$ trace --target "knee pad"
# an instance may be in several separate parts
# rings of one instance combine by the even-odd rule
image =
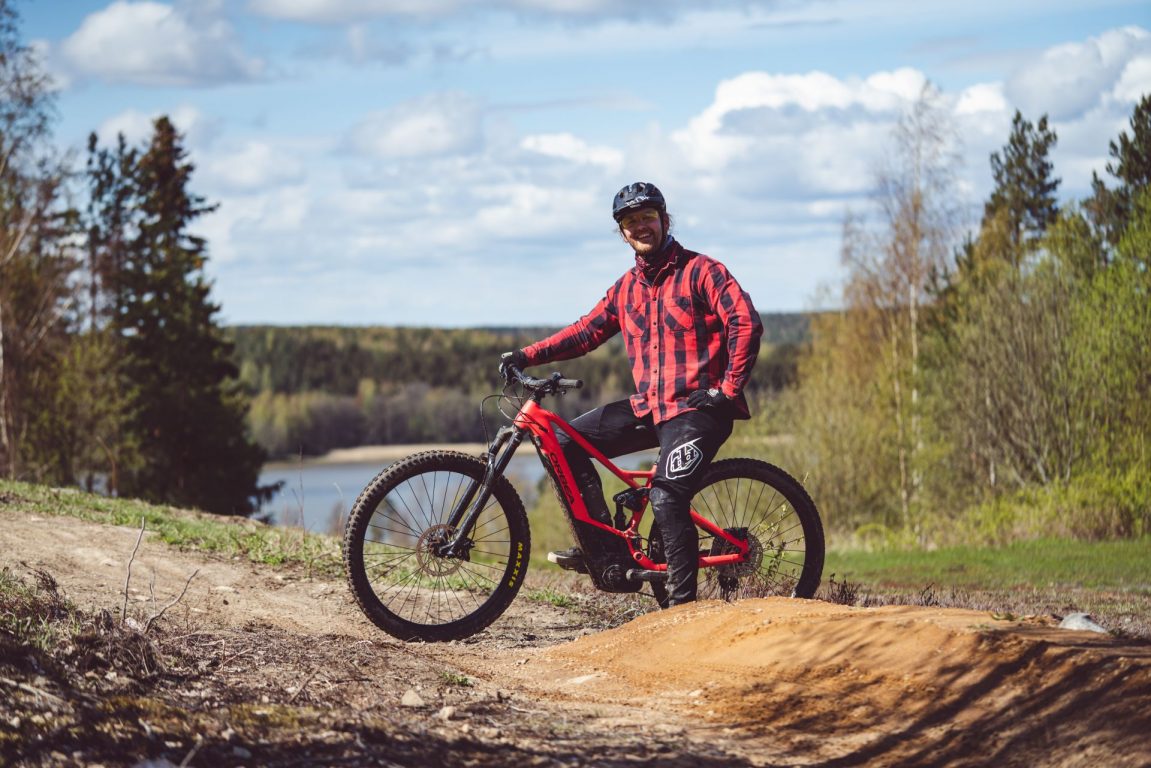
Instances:
[[[654,508],[667,504],[673,500],[672,495],[665,489],[662,486],[656,485],[649,490],[649,498],[650,502]]]
[[[675,516],[674,504],[675,500],[674,495],[659,485],[652,487],[649,493],[649,500],[654,517],[665,529],[670,521],[668,518],[669,515]]]

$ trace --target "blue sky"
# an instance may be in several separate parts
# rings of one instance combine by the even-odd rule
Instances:
[[[24,38],[37,47],[59,90],[56,141],[81,159],[87,134],[145,142],[153,117],[167,113],[184,134],[196,169],[191,188],[221,206],[196,228],[209,242],[213,294],[225,323],[473,326],[568,323],[587,311],[633,260],[613,229],[609,204],[616,189],[634,180],[654,181],[666,194],[681,242],[726,262],[763,312],[803,310],[827,303],[841,280],[840,235],[846,212],[866,212],[875,174],[900,111],[930,80],[962,144],[957,198],[974,226],[991,183],[988,156],[1005,144],[1016,108],[1032,121],[1047,113],[1060,139],[1052,156],[1065,200],[1083,198],[1141,95],[1151,92],[1151,7],[1145,1],[821,0],[638,3],[609,0],[226,0],[82,2],[21,2]]]

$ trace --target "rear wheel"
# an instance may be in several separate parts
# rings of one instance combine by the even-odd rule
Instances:
[[[402,640],[443,641],[468,637],[483,630],[504,612],[522,585],[530,552],[530,532],[522,502],[507,479],[499,477],[460,554],[445,557],[439,548],[457,533],[448,519],[457,503],[482,482],[486,466],[479,459],[455,452],[433,451],[411,456],[383,470],[361,493],[353,506],[344,534],[344,556],[347,578],[355,599],[368,618],[386,632]]]
[[[780,468],[755,459],[740,458],[715,462],[710,466],[702,487],[691,500],[692,508],[700,515],[713,521],[730,534],[748,543],[748,557],[744,562],[727,566],[701,569],[698,599],[730,599],[771,596],[811,598],[819,586],[823,568],[825,551],[823,528],[814,503],[801,484]],[[725,554],[735,549],[727,541],[701,531],[700,552],[711,555]],[[650,537],[659,562],[663,562],[659,527],[654,523]],[[652,592],[662,606],[666,603],[666,586],[655,582]]]

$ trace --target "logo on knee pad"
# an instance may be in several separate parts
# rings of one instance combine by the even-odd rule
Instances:
[[[690,475],[701,462],[703,454],[696,444],[700,437],[679,445],[668,454],[666,465],[666,476],[670,479],[676,479]]]

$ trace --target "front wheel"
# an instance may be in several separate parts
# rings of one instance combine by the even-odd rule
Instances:
[[[759,460],[740,458],[715,462],[709,468],[703,484],[691,501],[692,508],[701,516],[709,519],[729,533],[748,542],[748,558],[739,564],[701,569],[698,599],[726,599],[773,596],[809,598],[814,596],[821,579],[825,553],[824,532],[815,504],[801,484],[782,469]],[[713,555],[727,554],[731,549],[731,543],[701,531],[700,554]],[[666,600],[666,588],[658,583],[653,592],[662,605]],[[659,546],[658,525],[653,525],[651,539]]]
[[[409,457],[383,470],[361,493],[353,506],[345,530],[343,549],[347,578],[355,599],[370,620],[386,632],[402,640],[445,641],[467,637],[482,631],[504,612],[523,584],[530,552],[530,531],[522,502],[507,479],[499,476],[472,530],[466,533],[464,550],[448,557],[440,548],[456,534],[450,518],[460,500],[474,496],[487,467],[477,458],[450,451],[430,451]]]

